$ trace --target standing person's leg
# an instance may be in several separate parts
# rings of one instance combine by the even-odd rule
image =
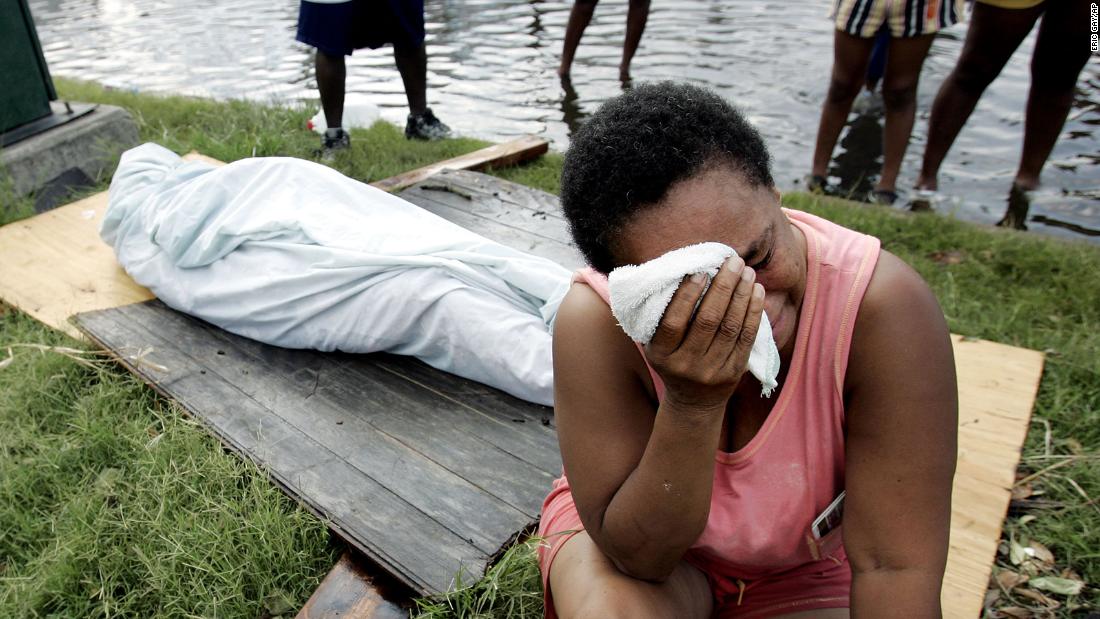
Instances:
[[[874,192],[880,196],[880,201],[891,202],[886,196],[893,195],[896,190],[896,181],[911,133],[915,118],[917,86],[922,65],[935,35],[930,34],[913,37],[892,39],[887,54],[887,65],[883,80],[882,90],[885,112],[884,135],[884,165]]]
[[[427,61],[424,20],[424,6],[422,0],[388,0],[384,2],[373,3],[375,14],[375,33],[379,25],[385,30],[376,36],[380,41],[393,41],[395,63],[402,79],[410,112],[407,118],[405,133],[406,139],[436,140],[450,136],[450,128],[437,119],[427,104]]]
[[[426,47],[424,43],[414,46],[399,42],[394,44],[394,58],[403,82],[411,116],[420,116],[427,110],[426,95],[426,84],[427,66]]]
[[[576,50],[587,26],[590,22],[598,0],[576,0],[572,6],[566,29],[561,60],[558,70],[559,77],[569,77]],[[640,30],[638,34],[639,40],[641,35]]]
[[[395,60],[403,82],[410,111],[406,122],[405,135],[407,139],[434,140],[448,137],[452,134],[450,128],[438,119],[427,105],[426,92],[427,61],[425,44],[421,42],[416,45],[399,42],[394,43],[394,52]]]
[[[630,65],[641,40],[646,24],[650,8],[650,0],[630,0],[628,10],[626,29],[622,59],[620,66],[620,81],[626,81],[630,79]]]
[[[1076,82],[1089,56],[1087,3],[1083,0],[1048,0],[1041,5],[1046,7],[1033,54],[1031,66],[1031,85],[1027,107],[1022,155],[1014,185],[1025,191],[1039,187],[1041,170],[1049,156],[1066,120],[1073,101]]]
[[[964,46],[955,68],[943,83],[933,103],[921,172],[916,185],[917,189],[938,190],[938,172],[947,153],[978,102],[985,89],[999,74],[1008,60],[1031,29],[1042,10],[1041,6],[1018,10],[1004,9],[976,1],[973,9]]]
[[[345,56],[341,55],[332,55],[317,48],[315,60],[315,70],[321,102],[328,128],[334,129],[342,127],[342,117],[344,105],[346,72]]]
[[[874,42],[874,38],[862,38],[837,30],[834,39],[834,60],[830,84],[820,119],[813,159],[812,177],[826,177],[830,159],[840,133],[845,124],[855,98],[864,84],[869,58]]]
[[[296,39],[315,48],[315,71],[322,108],[326,119],[327,129],[321,140],[321,149],[326,158],[332,155],[335,150],[346,148],[350,145],[350,137],[342,128],[346,73],[345,56],[351,54],[354,48],[352,32],[354,6],[351,1],[329,3],[303,0],[300,5]]]

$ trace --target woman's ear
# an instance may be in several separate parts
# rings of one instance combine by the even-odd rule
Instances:
[[[772,192],[774,195],[777,202],[781,204],[781,194],[777,187],[773,186],[772,188]]]

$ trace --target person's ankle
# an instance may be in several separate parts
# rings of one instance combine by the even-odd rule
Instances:
[[[329,138],[337,138],[342,134],[344,130],[341,126],[333,127],[329,126],[325,132],[325,136]]]
[[[917,180],[914,187],[919,190],[938,191],[938,178],[926,176],[922,174]]]
[[[1018,188],[1025,191],[1032,191],[1038,189],[1040,185],[1039,177],[1024,176],[1018,174],[1014,180],[1013,185]]]

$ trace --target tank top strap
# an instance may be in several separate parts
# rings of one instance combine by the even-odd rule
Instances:
[[[843,227],[815,215],[790,209],[783,209],[787,216],[807,237],[807,242],[814,244],[817,263],[817,296],[814,313],[810,316],[812,337],[807,343],[806,364],[808,383],[804,386],[818,397],[830,392],[838,403],[843,403],[843,389],[855,320],[881,250],[879,239]],[[842,405],[838,410],[843,414]]]

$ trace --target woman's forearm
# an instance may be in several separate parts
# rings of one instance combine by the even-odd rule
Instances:
[[[618,490],[608,505],[595,538],[622,572],[643,580],[662,581],[671,573],[686,551],[704,530],[709,513],[715,462],[715,456],[726,406],[699,409],[677,403],[666,398],[659,408],[650,438],[639,464]]]
[[[869,618],[939,619],[943,616],[940,604],[940,591],[942,583],[942,570],[928,569],[919,567],[903,568],[885,568],[866,570],[854,569],[851,590],[851,615],[852,619]]]

